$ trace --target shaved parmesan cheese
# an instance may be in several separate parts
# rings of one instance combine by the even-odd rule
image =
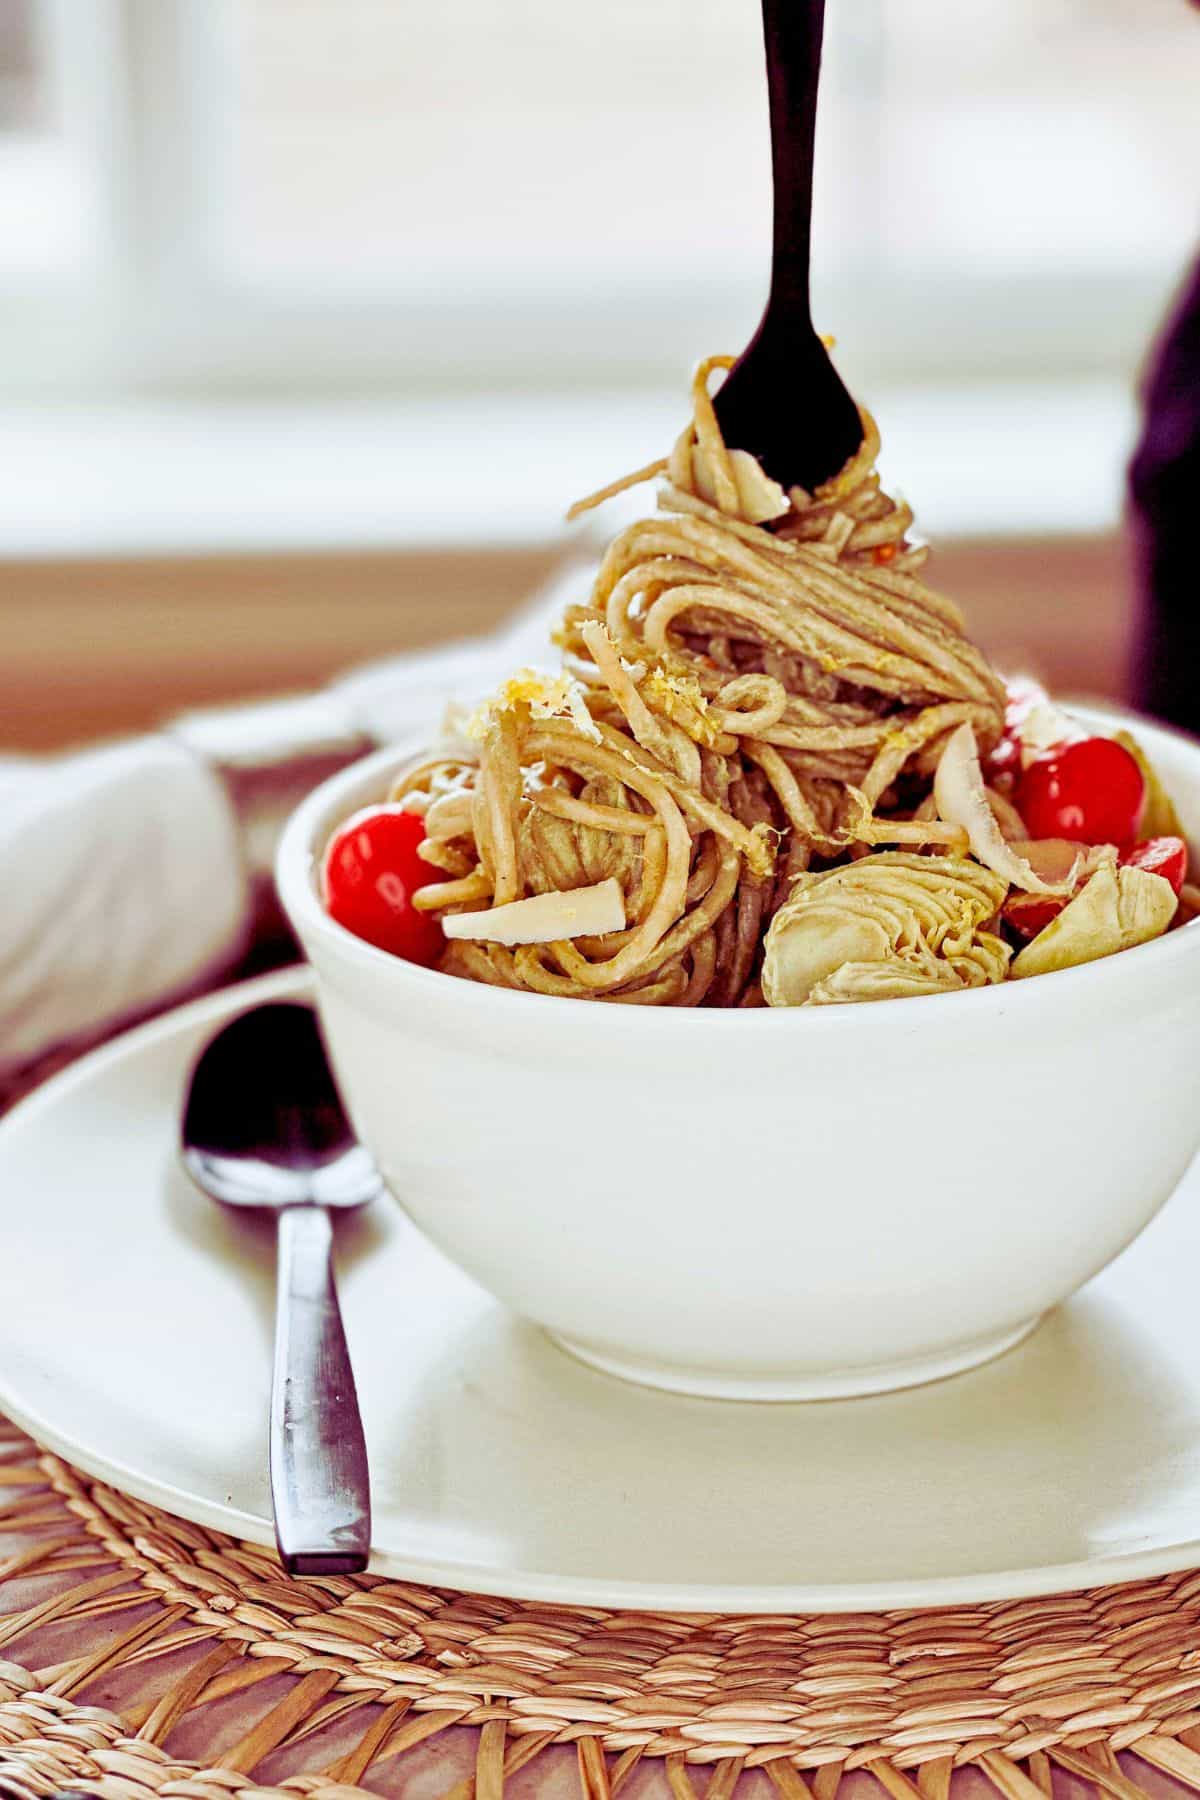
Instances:
[[[1068,743],[1082,739],[1086,734],[1080,725],[1047,699],[1032,706],[1018,727],[1022,766],[1026,768],[1034,761]]]
[[[738,498],[739,515],[749,523],[758,524],[780,517],[790,509],[790,502],[783,488],[767,474],[758,461],[747,450],[733,449],[728,454]],[[692,448],[692,472],[696,490],[710,504],[717,505],[716,484],[708,455],[698,443]]]
[[[584,936],[600,936],[624,929],[626,922],[622,889],[615,879],[610,878],[593,885],[571,890],[549,892],[485,910],[443,916],[441,923],[446,938],[512,945],[544,943]]]
[[[1047,882],[1041,878],[1030,864],[1005,839],[988,801],[972,726],[965,722],[952,734],[939,761],[934,784],[934,797],[940,819],[967,831],[971,851],[978,861],[1006,879],[1011,885],[1028,892],[1046,895],[1059,895],[1073,886],[1073,875],[1065,881]]]

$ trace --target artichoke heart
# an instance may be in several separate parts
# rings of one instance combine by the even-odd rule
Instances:
[[[1139,767],[1145,786],[1145,796],[1141,816],[1138,822],[1138,836],[1144,839],[1162,835],[1185,836],[1177,811],[1155,768],[1135,738],[1125,730],[1114,733],[1115,740],[1132,754]]]
[[[982,927],[994,918],[1008,891],[1005,880],[968,858],[884,851],[836,868],[800,876],[767,933],[762,980],[763,995],[772,1006],[813,1005],[905,997],[984,985],[1005,979],[1010,953],[1006,943]]]
[[[1135,867],[1119,867],[1111,860],[1104,862],[1073,900],[1020,952],[1012,966],[1012,978],[1022,978],[1076,966],[1149,941],[1167,930],[1179,905],[1171,884],[1161,876]]]

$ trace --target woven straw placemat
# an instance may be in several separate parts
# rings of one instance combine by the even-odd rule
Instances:
[[[1115,1800],[1143,1800],[1168,1777],[1200,1793],[1200,1572],[1066,1596],[948,1609],[828,1616],[650,1615],[522,1602],[448,1592],[375,1577],[289,1580],[270,1552],[178,1520],[89,1479],[0,1421],[0,1794],[26,1800],[72,1788],[111,1800],[280,1800],[284,1794],[337,1800],[366,1791],[487,1800],[537,1791],[536,1772],[571,1760],[572,1788],[590,1800],[621,1792],[723,1800],[769,1786],[789,1800],[834,1800],[868,1770],[895,1800],[947,1800],[953,1770],[969,1767],[1002,1800],[1046,1800],[1056,1769],[1083,1779]],[[464,1725],[477,1728],[470,1767],[439,1786],[430,1743]]]

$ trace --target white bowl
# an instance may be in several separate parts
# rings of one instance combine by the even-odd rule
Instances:
[[[383,798],[404,754],[386,750],[319,787],[289,822],[276,868],[281,898],[315,969],[320,1009],[352,1118],[401,1204],[430,1239],[489,1290],[585,1360],[620,1376],[689,1393],[761,1399],[839,1397],[907,1386],[973,1366],[1018,1342],[1046,1311],[1102,1269],[1163,1206],[1200,1144],[1200,924],[1086,967],[962,994],[806,1010],[702,1011],[630,1008],[500,991],[419,968],[365,945],[325,915],[316,876],[330,831],[357,808]],[[1139,722],[1138,732],[1171,789],[1189,834],[1200,839],[1200,744]],[[1111,730],[1113,717],[1092,711],[1090,721]]]

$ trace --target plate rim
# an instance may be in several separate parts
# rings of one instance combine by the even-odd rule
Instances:
[[[768,1584],[649,1582],[480,1565],[460,1560],[432,1561],[386,1546],[372,1548],[370,1574],[434,1587],[543,1603],[674,1613],[833,1614],[990,1604],[1080,1591],[1176,1573],[1200,1565],[1200,1536],[1176,1544],[1101,1554],[1087,1561],[959,1574],[818,1585],[781,1581]],[[39,1113],[117,1064],[151,1054],[159,1043],[268,1000],[313,994],[314,978],[310,966],[297,964],[217,989],[128,1029],[60,1071],[16,1104],[0,1123],[0,1158],[16,1123],[27,1128]],[[62,1431],[10,1385],[10,1374],[0,1365],[0,1410],[43,1448],[91,1478],[191,1523],[260,1545],[274,1545],[272,1520],[207,1498],[150,1471],[130,1467],[72,1433]]]

